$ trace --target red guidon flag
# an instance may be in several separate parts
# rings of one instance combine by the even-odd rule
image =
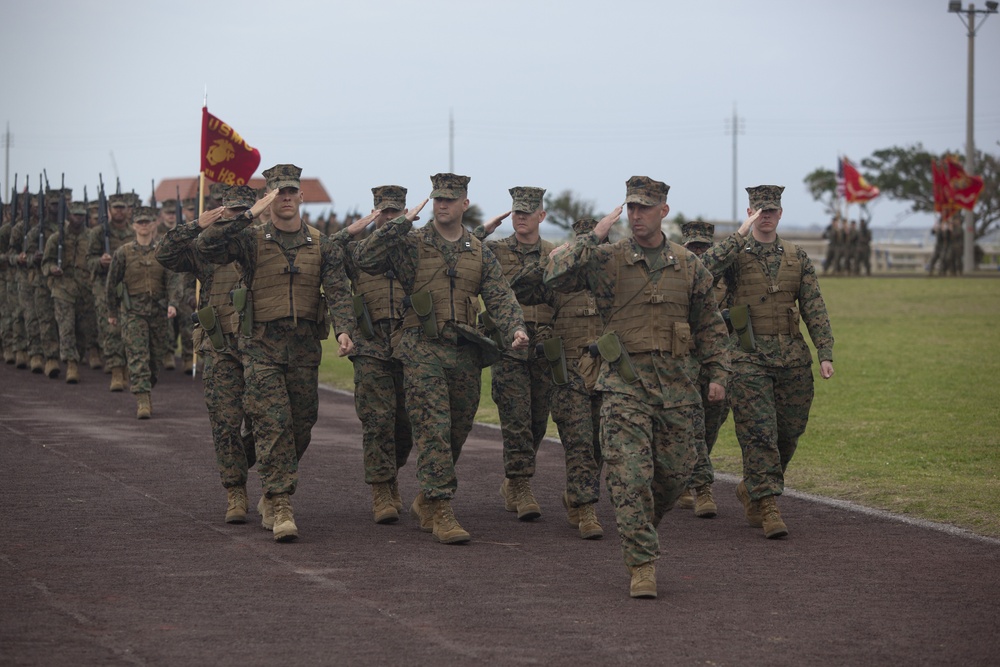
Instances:
[[[261,162],[260,152],[251,146],[230,126],[208,112],[206,105],[203,109],[201,152],[201,170],[207,179],[229,185],[245,185],[250,179]]]
[[[844,190],[845,199],[848,203],[863,202],[867,202],[879,196],[880,192],[879,188],[868,183],[853,164],[846,158],[841,158],[841,169],[843,174]]]
[[[984,187],[984,181],[981,176],[969,175],[959,161],[952,156],[948,156],[946,160],[947,178],[951,191],[951,195],[954,206],[966,210],[972,210],[976,203]]]

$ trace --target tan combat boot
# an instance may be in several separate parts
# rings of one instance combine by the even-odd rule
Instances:
[[[372,509],[374,522],[378,524],[395,523],[399,518],[399,513],[393,503],[391,491],[389,482],[372,483]]]
[[[162,367],[165,370],[176,370],[176,364],[174,355],[171,353],[165,356],[163,360]]]
[[[630,597],[634,598],[655,599],[657,596],[655,566],[655,562],[648,562],[632,567],[628,567],[631,574],[630,591]]]
[[[96,348],[90,348],[88,355],[88,364],[91,369],[94,370],[100,369],[103,366],[99,350]]]
[[[449,544],[459,544],[469,542],[471,538],[470,534],[458,524],[448,499],[430,501],[433,520],[433,535],[440,543]]]
[[[575,508],[571,506],[568,496],[568,492],[564,491],[562,495],[562,502],[567,512],[567,519],[569,524],[574,527],[578,527],[580,522],[580,513],[579,508]]]
[[[420,491],[415,497],[410,509],[411,516],[419,522],[420,529],[424,532],[433,532],[433,512],[431,508],[430,502],[426,500],[423,491]]]
[[[248,504],[248,500],[245,486],[227,487],[227,510],[225,516],[225,523],[241,524],[245,523],[247,518]]]
[[[758,501],[752,501],[746,488],[745,482],[741,480],[736,488],[736,495],[744,507],[746,519],[751,526],[760,528],[763,524],[761,513]]]
[[[149,419],[151,416],[151,412],[150,393],[136,393],[137,407],[137,419],[142,420]]]
[[[595,540],[603,538],[603,529],[597,518],[594,504],[587,504],[578,508],[579,524],[579,530],[581,538],[587,540]]]
[[[11,349],[6,349],[4,352],[4,362],[7,364],[14,364],[16,360],[16,353]]]
[[[32,355],[30,358],[30,368],[31,372],[39,374],[43,373],[44,367],[44,359],[42,355]]]
[[[46,360],[44,367],[44,374],[51,379],[58,378],[61,372],[59,360],[50,358]]]
[[[274,540],[280,542],[285,542],[292,541],[298,538],[298,531],[294,519],[289,494],[277,494],[271,497],[271,501],[274,512],[274,523],[273,528]]]
[[[68,361],[67,364],[66,379],[66,383],[71,384],[77,384],[79,381],[78,366],[76,361]]]
[[[257,510],[261,517],[261,528],[268,530],[273,530],[274,524],[274,510],[271,500],[266,495],[262,495],[257,506]]]
[[[29,358],[27,353],[23,351],[19,351],[15,353],[15,362],[16,368],[21,369],[26,369],[29,364]]]
[[[714,501],[710,484],[706,484],[695,489],[696,496],[695,503],[695,516],[702,518],[711,518],[715,517],[718,511],[718,507]]]
[[[516,511],[519,520],[528,521],[541,517],[540,507],[534,497],[530,487],[530,479],[524,476],[512,479],[505,479],[501,487],[500,492],[505,502],[505,510],[510,511]]]
[[[110,368],[112,377],[110,385],[110,392],[122,392],[125,388],[124,369],[121,367]]]
[[[398,512],[402,512],[403,506],[402,499],[399,490],[397,478],[393,478],[389,483],[391,496],[393,505]]]
[[[785,524],[782,520],[774,496],[768,496],[761,499],[759,502],[763,530],[766,538],[771,539],[779,538],[788,535],[788,530]]]
[[[695,509],[695,499],[693,495],[692,490],[689,488],[684,490],[675,502],[674,507],[680,509]]]

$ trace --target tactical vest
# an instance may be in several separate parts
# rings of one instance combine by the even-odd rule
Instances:
[[[320,288],[322,255],[319,242],[320,232],[307,224],[301,238],[305,240],[299,245],[294,264],[290,264],[277,237],[279,232],[265,230],[266,225],[256,228],[257,249],[255,270],[251,290],[253,294],[253,316],[255,322],[267,322],[290,317],[318,322],[322,321]]]
[[[577,359],[583,354],[584,348],[595,342],[601,333],[602,327],[601,317],[596,305],[596,301],[592,293],[588,289],[568,295],[560,295],[563,299],[554,324],[552,334],[554,338],[562,338],[566,359]]]
[[[89,244],[89,239],[85,229],[75,234],[68,231],[64,234],[62,269],[66,275],[74,277],[78,275],[82,278],[87,272],[87,255]]]
[[[754,335],[771,335],[788,334],[801,337],[796,299],[801,282],[802,264],[798,256],[798,246],[783,241],[784,250],[776,281],[773,286],[763,266],[764,259],[756,255],[744,252],[739,254],[739,282],[733,305],[749,305]]]
[[[622,244],[615,249],[617,278],[612,313],[604,330],[617,332],[624,348],[630,353],[669,352],[676,356],[688,355],[692,344],[689,321],[689,295],[690,287],[686,249],[669,241],[668,249],[677,262],[662,268],[655,283],[651,282],[641,263],[629,263],[627,255],[634,253],[630,244]]]
[[[432,296],[434,311],[439,334],[447,321],[453,321],[475,327],[479,310],[479,297],[483,259],[481,240],[469,235],[471,252],[456,252],[457,260],[454,267],[448,266],[441,252],[430,243],[427,235],[435,233],[433,229],[428,229],[418,245],[418,264],[413,288],[414,292],[429,291]],[[421,327],[420,319],[411,307],[407,309],[402,328]]]
[[[164,295],[166,291],[164,284],[164,275],[166,270],[155,258],[155,252],[152,245],[148,251],[141,251],[137,242],[130,242],[123,247],[125,266],[125,273],[122,281],[130,296],[146,295],[156,297]]]
[[[506,280],[510,283],[515,275],[524,267],[522,260],[523,255],[514,251],[510,246],[511,242],[517,243],[516,239],[512,237],[500,243],[492,244],[491,248],[499,261]],[[527,305],[521,304],[525,324],[550,325],[554,314],[553,308],[547,304]],[[541,239],[539,251],[540,261],[544,262],[555,246],[550,242]]]
[[[215,267],[209,298],[209,305],[214,308],[217,320],[224,334],[232,334],[237,331],[239,324],[235,309],[232,304],[231,291],[240,283],[241,277],[235,263]]]
[[[354,294],[363,296],[370,317],[373,323],[381,320],[401,318],[403,291],[399,282],[388,276],[393,274],[385,274],[373,275],[362,271],[354,281]]]

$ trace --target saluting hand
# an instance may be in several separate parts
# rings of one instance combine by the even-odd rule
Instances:
[[[761,209],[759,209],[754,211],[754,213],[744,220],[738,231],[739,234],[744,237],[748,235],[751,229],[761,214]]]
[[[257,218],[264,210],[268,208],[278,195],[279,191],[278,189],[273,189],[266,194],[251,207],[251,212],[254,218]]]
[[[490,234],[498,228],[502,224],[503,220],[512,215],[510,210],[489,220],[483,225],[487,234]]]
[[[619,205],[610,213],[601,219],[595,227],[593,231],[597,236],[599,241],[603,241],[608,235],[612,226],[619,220],[623,211],[624,205]]]
[[[223,206],[221,206],[204,212],[196,221],[198,228],[205,229],[220,219],[221,219],[225,209]]]
[[[348,233],[353,236],[357,236],[359,234],[373,221],[380,215],[381,211],[377,209],[373,209],[371,213],[351,223],[347,228]]]
[[[419,219],[419,213],[429,200],[429,198],[425,198],[420,204],[406,211],[405,218],[411,223]]]

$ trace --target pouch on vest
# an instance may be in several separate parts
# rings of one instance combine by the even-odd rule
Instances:
[[[793,306],[788,309],[789,334],[795,337],[801,337],[800,320],[800,313],[797,306]]]
[[[124,283],[117,283],[116,291],[120,299],[120,306],[126,311],[131,310],[131,300],[129,292],[125,287]]]
[[[216,310],[211,306],[207,306],[197,311],[197,319],[205,333],[209,338],[215,351],[222,352],[225,348],[224,338],[221,329],[218,325]]]
[[[734,328],[730,317],[730,313],[729,309],[722,309],[721,314],[722,318],[727,328],[727,330],[730,335],[734,332]]]
[[[485,332],[496,344],[498,349],[503,350],[506,346],[503,336],[495,322],[492,318],[488,311],[484,310],[478,314],[478,319],[479,323],[483,328]]]
[[[619,374],[626,383],[631,384],[637,381],[638,377],[628,355],[627,351],[622,344],[616,332],[610,332],[601,336],[597,342],[598,351],[602,358],[612,366],[617,369]]]
[[[554,384],[560,386],[567,384],[568,380],[567,364],[563,344],[562,338],[551,338],[538,345],[543,349],[541,350],[549,364],[552,374],[552,379]]]
[[[428,291],[422,291],[410,294],[410,302],[411,306],[421,322],[424,335],[429,339],[434,339],[438,338],[438,332],[432,294]]]
[[[742,305],[733,307],[729,309],[729,315],[735,332],[739,339],[741,349],[745,352],[753,352],[756,348],[750,315],[750,310],[748,305]]]
[[[252,336],[253,324],[253,316],[252,293],[246,286],[234,289],[231,294],[234,308],[240,317],[240,332],[242,336],[248,338]]]
[[[324,295],[321,291],[315,323],[316,332],[318,340],[327,340],[330,336],[331,324],[328,315],[329,308]]]
[[[690,352],[692,341],[690,328],[690,324],[686,322],[674,322],[673,327],[673,336],[671,345],[673,358],[681,358],[687,356]]]
[[[364,338],[369,339],[374,338],[374,329],[372,321],[363,296],[359,294],[352,297],[354,312],[359,329]]]

